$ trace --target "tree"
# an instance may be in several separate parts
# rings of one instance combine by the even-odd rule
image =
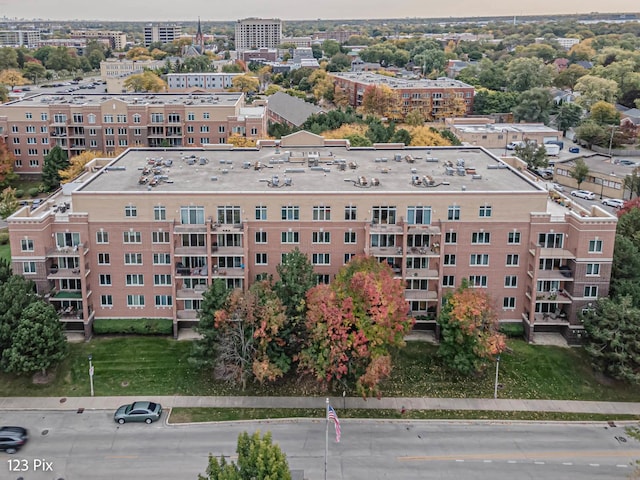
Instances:
[[[215,325],[215,316],[216,312],[224,307],[227,298],[231,291],[227,286],[225,281],[220,278],[215,278],[208,290],[204,293],[200,309],[198,313],[199,322],[194,329],[201,337],[193,342],[192,352],[189,358],[190,363],[200,367],[211,367],[214,365],[216,356],[216,344],[219,332]]]
[[[636,245],[640,243],[639,239],[629,238],[623,235],[617,234],[616,236],[611,275],[610,292],[610,298],[628,296],[632,299],[634,307],[640,308],[640,251]]]
[[[15,69],[8,69],[6,70],[0,71],[0,83],[11,87],[12,91],[15,86],[25,85],[29,81],[25,79],[21,73],[21,72]]]
[[[55,145],[45,157],[42,172],[42,180],[47,191],[52,191],[60,187],[61,181],[61,176],[60,172],[69,168],[69,163],[66,152],[58,145]]]
[[[248,74],[237,76],[232,79],[232,90],[247,93],[257,93],[259,90],[259,82],[258,78]]]
[[[413,326],[413,319],[408,316],[408,305],[404,299],[404,286],[401,281],[396,279],[389,265],[372,257],[355,257],[339,271],[334,281],[329,285],[319,285],[311,289],[307,296],[308,308],[306,322],[308,341],[299,356],[299,369],[313,375],[320,384],[328,388],[334,388],[338,382],[345,388],[355,385],[356,391],[363,396],[380,395],[379,382],[391,373],[391,351],[404,345],[404,337]]]
[[[4,258],[0,258],[0,287],[8,281],[12,274],[11,264],[8,260]],[[0,321],[0,332],[2,328],[2,323]],[[0,354],[2,350],[0,349]],[[1,345],[0,343],[0,347],[1,349]]]
[[[619,125],[620,121],[620,113],[618,112],[613,104],[603,101],[597,101],[591,106],[590,113],[590,120],[591,120],[600,125]]]
[[[473,110],[474,114],[485,115],[496,113],[504,113],[513,111],[519,100],[520,94],[516,92],[505,92],[493,91],[485,89],[478,89],[474,98],[474,103]]]
[[[291,474],[286,456],[278,445],[273,445],[271,435],[268,431],[261,439],[259,431],[250,436],[247,432],[241,433],[238,438],[236,451],[238,455],[237,463],[232,462],[228,463],[223,455],[218,459],[210,454],[209,458],[206,476],[198,475],[198,480],[291,480]]]
[[[304,318],[307,310],[306,301],[307,292],[316,285],[316,275],[313,267],[307,255],[303,253],[296,247],[294,250],[284,255],[281,262],[276,268],[279,277],[274,286],[274,290],[286,308],[287,315],[291,318]]]
[[[48,369],[64,359],[68,350],[68,346],[63,327],[53,306],[43,300],[38,300],[27,306],[22,312],[15,328],[11,334],[11,345],[3,350],[1,360],[3,369],[7,372],[22,374],[30,374],[38,372],[45,376]]]
[[[160,78],[157,74],[148,70],[146,70],[139,74],[135,74],[128,77],[124,82],[124,86],[129,90],[136,92],[162,92],[167,90],[167,85],[165,81]]]
[[[17,178],[17,175],[14,173],[13,168],[16,159],[14,154],[8,147],[4,139],[0,138],[0,188],[4,188]]]
[[[405,121],[408,125],[413,126],[419,126],[423,125],[425,121],[425,117],[418,109],[414,109],[409,112],[405,117]]]
[[[587,177],[589,173],[589,169],[588,167],[582,158],[578,158],[574,163],[574,168],[571,170],[570,175],[572,178],[576,180],[578,189],[580,189],[581,185]]]
[[[625,190],[630,190],[630,198],[632,198],[635,193],[636,198],[640,197],[640,167],[635,167],[631,174],[626,176],[623,183]]]
[[[22,313],[29,305],[37,300],[35,293],[35,284],[25,278],[21,275],[11,275],[8,279],[0,284],[0,359],[3,351],[11,346],[12,342],[12,335],[16,328]]]
[[[61,183],[67,183],[77,177],[84,172],[85,166],[91,161],[96,158],[105,155],[101,152],[91,151],[87,150],[71,158],[69,165],[66,169],[59,171],[60,175]]]
[[[586,110],[590,110],[593,104],[599,101],[604,101],[610,103],[615,101],[618,91],[618,86],[615,81],[602,78],[591,75],[584,75],[575,86],[575,92],[580,94],[576,101],[580,105]]]
[[[324,55],[328,58],[332,57],[338,53],[341,53],[341,49],[340,44],[335,40],[329,39],[322,42],[322,48]]]
[[[599,125],[593,121],[587,120],[582,123],[576,130],[576,139],[580,140],[589,145],[598,145],[602,146],[609,143],[609,135],[603,126]]]
[[[576,64],[572,64],[566,69],[560,72],[556,77],[553,82],[556,87],[561,88],[567,88],[573,90],[576,84],[580,78],[588,74],[588,70],[581,66]]]
[[[579,125],[582,115],[582,108],[578,105],[574,103],[564,103],[560,108],[555,120],[557,128],[563,132],[564,136],[568,130]]]
[[[16,190],[10,187],[6,187],[2,192],[0,196],[0,218],[5,219],[14,212],[18,209],[19,204],[17,199],[15,195]]]
[[[581,315],[587,335],[587,342],[585,350],[589,356],[594,369],[611,377],[631,383],[640,383],[640,344],[636,341],[640,333],[640,309],[633,306],[631,297],[626,296],[618,299],[601,298],[596,302],[594,308],[588,310]]]
[[[519,158],[526,162],[529,169],[534,169],[548,166],[546,150],[544,145],[537,145],[536,143],[529,141],[525,141],[525,144],[516,146],[515,153]]]
[[[489,363],[506,348],[505,339],[503,335],[499,333],[499,325],[491,297],[479,289],[470,288],[468,284],[463,283],[458,290],[448,295],[445,299],[445,304],[438,319],[442,337],[438,353],[452,369],[466,375],[478,374],[484,371]]]
[[[371,114],[394,119],[399,117],[401,113],[400,106],[400,98],[398,93],[385,84],[380,85],[370,85],[365,88],[361,105],[361,109],[364,114]]]
[[[514,118],[516,122],[538,122],[547,124],[549,120],[549,113],[553,106],[553,100],[547,88],[534,88],[524,92],[520,95],[518,104],[513,109]]]
[[[12,69],[16,69],[20,68],[18,61],[18,57],[16,49],[9,47],[2,47],[0,50],[0,71],[5,70]]]
[[[536,87],[546,87],[550,85],[553,77],[551,67],[544,64],[542,60],[535,58],[516,58],[509,63],[506,70],[507,85],[510,91],[523,92]]]
[[[23,76],[28,79],[32,82],[37,84],[38,78],[43,79],[45,78],[46,70],[43,65],[39,62],[34,60],[26,63],[23,70],[24,71]]]

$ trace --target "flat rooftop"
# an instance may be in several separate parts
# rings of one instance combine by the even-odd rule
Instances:
[[[491,123],[466,124],[457,124],[453,121],[453,127],[458,131],[471,134],[480,134],[491,133],[493,134],[505,132],[514,133],[550,133],[557,134],[558,131],[543,124],[526,124],[504,123],[495,124]]]
[[[414,79],[408,78],[391,77],[370,72],[341,72],[339,73],[331,73],[331,75],[337,78],[342,78],[369,84],[383,84],[397,88],[473,88],[472,86],[461,81],[444,77],[433,80],[429,79],[418,78]]]
[[[79,192],[223,192],[278,193],[331,192],[335,193],[362,192],[426,193],[431,192],[529,192],[544,191],[543,187],[528,179],[482,147],[457,147],[386,149],[365,149],[337,147],[267,147],[259,149],[226,149],[130,149],[101,169],[100,173],[80,187]]]
[[[79,90],[71,93],[61,93],[41,94],[25,97],[19,100],[1,105],[3,108],[14,106],[29,106],[64,105],[64,104],[81,106],[86,105],[100,105],[105,102],[116,99],[131,105],[208,105],[235,106],[244,94],[237,92],[233,93],[212,93],[200,94],[178,93],[154,93],[110,94],[89,94]]]

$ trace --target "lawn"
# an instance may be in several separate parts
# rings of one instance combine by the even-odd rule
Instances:
[[[188,363],[191,342],[179,342],[168,338],[126,336],[128,337],[94,338],[89,343],[70,344],[70,355],[58,369],[56,379],[49,385],[33,385],[29,379],[0,374],[0,396],[89,396],[88,355],[92,355],[95,371],[94,382],[96,395],[322,395],[312,380],[305,382],[294,376],[277,384],[262,387],[251,383],[244,392],[229,385],[214,382],[208,372],[202,372]],[[504,386],[499,392],[499,398],[557,399],[615,401],[640,401],[640,388],[616,384],[603,386],[596,379],[582,350],[547,346],[533,346],[521,341],[512,341],[508,344],[512,352],[503,354],[500,364],[500,383]],[[466,398],[478,397],[491,398],[493,394],[495,370],[492,365],[482,377],[462,378],[443,367],[436,355],[436,346],[423,342],[408,342],[406,347],[396,357],[391,378],[382,384],[383,396]]]
[[[7,260],[9,262],[11,262],[11,251],[10,246],[11,245],[8,244],[4,245],[0,245],[0,258]]]

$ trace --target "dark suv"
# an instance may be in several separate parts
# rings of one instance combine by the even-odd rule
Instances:
[[[28,432],[25,428],[13,426],[7,426],[3,427],[0,427],[0,450],[3,450],[10,454],[16,453],[21,448],[24,446],[28,439]]]

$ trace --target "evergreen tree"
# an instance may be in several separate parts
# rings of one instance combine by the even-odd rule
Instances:
[[[65,170],[70,166],[67,155],[60,146],[55,145],[45,157],[42,172],[42,180],[47,191],[52,191],[60,187],[61,181],[60,171]]]

